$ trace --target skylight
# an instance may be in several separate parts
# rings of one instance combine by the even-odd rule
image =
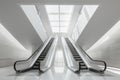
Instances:
[[[73,5],[45,5],[46,11],[48,15],[48,20],[49,18],[50,25],[52,29],[53,33],[67,33],[68,27],[69,27],[69,23],[70,23],[73,11],[74,7]]]

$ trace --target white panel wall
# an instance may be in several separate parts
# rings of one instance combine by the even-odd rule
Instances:
[[[21,6],[24,12],[33,26],[36,31],[43,42],[47,39],[47,35],[46,30],[45,30],[41,20],[39,16],[36,8],[35,5],[23,5]]]
[[[0,67],[9,66],[9,65],[13,65],[14,61],[22,59],[25,59],[27,58],[32,54],[26,50],[12,35],[6,30],[2,24],[0,24]]]
[[[109,66],[113,67],[120,68],[120,21],[119,21],[112,27],[114,28],[112,28],[98,41],[87,51],[90,56],[95,59],[105,60]]]
[[[77,20],[76,25],[73,31],[72,36],[73,40],[76,41],[77,41],[79,37],[83,31],[89,21],[92,17],[98,7],[98,5],[84,5],[78,18],[78,22]]]

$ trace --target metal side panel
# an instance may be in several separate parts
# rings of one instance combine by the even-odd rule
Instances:
[[[55,39],[52,44],[45,59],[41,62],[41,66],[40,66],[42,71],[45,71],[49,69],[53,64],[54,59],[55,55],[55,52],[57,45],[58,38],[56,36]]]
[[[69,38],[69,40],[70,40],[74,47],[77,51],[79,55],[80,55],[82,59],[85,63],[88,68],[91,69],[98,71],[104,72],[106,69],[107,64],[103,61],[99,60],[92,60],[92,58],[91,58],[86,54],[88,53],[84,53],[86,52],[82,50],[84,49],[81,49],[78,45],[74,45],[76,44]],[[102,63],[102,65],[104,65],[106,67],[102,67],[98,66]],[[98,64],[97,65],[97,63],[98,63]]]
[[[62,42],[64,51],[64,55],[66,60],[67,67],[71,69],[73,71],[77,71],[79,69],[79,65],[77,63],[74,59],[70,50],[64,38],[62,36]]]

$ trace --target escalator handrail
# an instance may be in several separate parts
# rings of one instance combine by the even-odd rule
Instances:
[[[104,72],[107,68],[107,63],[105,61],[99,60],[95,60],[90,57],[82,48],[78,45],[81,50],[86,54],[84,55],[88,55],[87,56],[91,61],[96,62],[100,62],[104,64],[104,69],[102,70],[100,70],[100,72]],[[69,38],[68,39],[70,42],[74,47],[74,49],[76,45],[73,45],[73,44]],[[77,47],[76,46],[76,48],[77,48]],[[78,52],[78,51],[77,50],[77,52]],[[79,65],[79,67],[80,67],[80,66]],[[95,70],[95,69],[94,68],[94,70]]]
[[[79,45],[80,48],[85,54],[86,55],[90,58],[89,59],[95,62],[100,62],[104,63],[104,69],[101,71],[104,72],[107,68],[107,63],[105,61],[101,60],[95,60],[90,57]]]
[[[18,62],[22,62],[30,60],[36,53],[38,50],[38,53],[41,49],[41,47],[43,47],[44,43],[43,45],[38,48],[34,53],[34,54],[31,55],[28,59],[24,60],[20,60],[15,62],[14,65],[14,69],[17,73],[19,71],[16,69],[16,65]],[[51,39],[50,37],[49,40],[49,41],[46,41],[47,43],[44,47],[45,48],[49,42]],[[44,50],[45,49],[43,49],[43,50]]]
[[[47,71],[52,66],[52,61],[50,65],[50,61],[52,60],[53,61],[52,59],[54,59],[54,56],[55,56],[55,49],[57,44],[57,41],[58,39],[56,38],[54,39],[54,42],[53,41],[50,48],[50,50],[48,51],[48,53],[43,61],[41,61],[41,63],[44,67],[42,69],[44,69],[44,71]],[[47,68],[46,68],[46,65],[47,65]],[[45,70],[44,68],[46,68]],[[53,56],[51,57],[51,56]],[[52,50],[52,51],[51,51]],[[51,52],[50,51],[51,51]],[[52,53],[51,52],[52,52]],[[43,70],[42,71],[43,71]]]
[[[32,57],[33,56],[35,55],[38,50],[39,52],[39,50],[43,45],[39,47],[34,53],[34,54],[31,55],[28,59],[24,60],[20,60],[15,62],[14,65],[14,70],[17,71],[19,70],[16,69],[16,65],[18,62],[22,62],[30,60]]]
[[[67,67],[72,71],[74,72],[78,71],[76,66],[77,66],[77,63],[72,55],[72,53],[69,48],[68,44],[65,38],[63,36],[62,39],[63,47],[65,54],[64,55]],[[72,68],[75,67],[76,67],[76,68]],[[78,65],[78,67],[79,67],[79,66]]]
[[[74,48],[74,50],[76,50],[77,53],[77,51],[74,47],[73,44],[72,44],[68,38],[65,38],[67,44],[71,51],[70,45],[68,44],[71,44],[72,48]],[[80,61],[77,61],[79,65],[79,69],[76,71],[74,72],[78,72],[76,73],[80,72],[81,68],[81,64]],[[70,52],[72,53],[72,51]],[[72,55],[72,56],[73,56],[74,55]],[[74,60],[75,62],[75,59]]]

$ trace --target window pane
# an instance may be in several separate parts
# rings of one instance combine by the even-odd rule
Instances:
[[[57,27],[58,26],[59,28],[59,22],[50,22],[50,23],[52,27]]]
[[[45,6],[47,13],[59,13],[59,10],[58,5],[45,5]]]
[[[74,6],[72,5],[46,5],[45,7],[47,12],[51,27],[59,27],[57,29],[55,28],[51,28],[55,30],[52,31],[55,32],[53,31],[58,32],[60,31],[58,30],[60,26],[61,30],[60,28],[61,32],[67,32],[67,28],[65,27],[68,27],[71,20],[71,17],[73,12]],[[60,11],[59,9],[60,7]]]
[[[60,32],[65,33],[67,33],[68,27],[60,27]]]
[[[59,15],[48,15],[50,21],[57,21],[55,20],[59,21]]]
[[[60,22],[60,26],[68,26],[69,24],[69,22]]]
[[[59,27],[52,27],[52,31],[55,33],[59,33]]]
[[[70,21],[71,17],[71,15],[67,14],[69,15],[60,15],[60,20],[63,21]]]
[[[73,5],[61,5],[60,8],[60,13],[72,13],[73,11],[73,7],[74,9]]]

